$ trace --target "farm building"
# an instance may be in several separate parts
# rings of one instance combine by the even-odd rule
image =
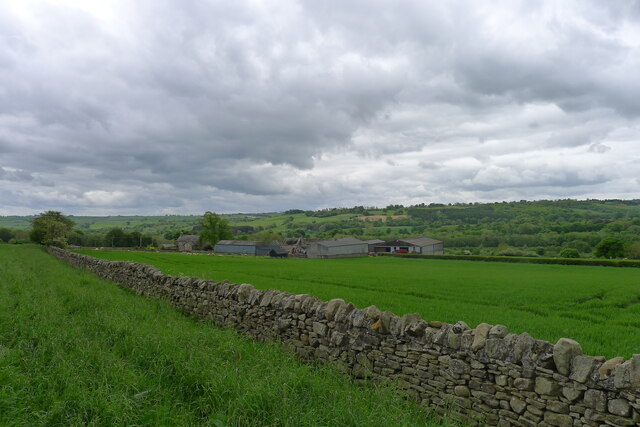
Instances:
[[[444,252],[444,242],[427,237],[418,237],[416,238],[407,238],[373,245],[374,252],[408,253],[412,253],[432,255],[442,255]]]
[[[273,248],[275,249],[271,249],[268,253],[269,256],[273,258],[287,258],[289,253],[285,250],[281,248]]]
[[[326,258],[341,257],[364,256],[368,254],[368,243],[352,237],[347,237],[342,239],[332,240],[326,240],[310,243],[307,248],[307,257],[312,258]]]
[[[365,241],[368,245],[368,252],[375,252],[375,246],[378,245],[386,243],[382,240],[378,239],[374,239]]]
[[[268,255],[272,249],[281,249],[276,243],[267,243],[255,241],[229,240],[221,240],[215,245],[214,252],[222,254],[228,254],[261,255]]]
[[[283,250],[287,251],[290,256],[302,257],[306,256],[306,249],[311,242],[301,237],[294,238],[285,238],[283,244],[281,246]],[[314,241],[323,240],[321,239],[316,239]]]
[[[182,235],[176,240],[177,246],[179,251],[185,252],[189,252],[197,249],[199,240],[199,236],[195,235]]]

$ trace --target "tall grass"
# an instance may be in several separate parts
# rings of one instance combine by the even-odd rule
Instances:
[[[324,299],[343,298],[361,307],[373,304],[399,314],[418,312],[427,320],[454,322],[462,320],[473,326],[481,322],[506,325],[515,333],[528,332],[535,337],[553,342],[562,337],[569,337],[579,341],[588,354],[612,357],[640,353],[640,270],[609,267],[487,263],[444,260],[420,260],[386,257],[338,259],[273,259],[261,257],[217,256],[202,254],[152,253],[87,250],[83,253],[107,259],[129,260],[155,265],[167,274],[196,276],[216,280],[227,280],[238,283],[250,283],[259,288],[271,288],[298,293],[309,293]]]
[[[252,426],[279,425],[445,425],[449,422],[434,419],[416,405],[401,398],[388,386],[357,385],[329,367],[305,365],[283,351],[277,343],[256,343],[233,332],[188,318],[161,301],[145,299],[56,260],[35,246],[0,245],[0,426],[64,425],[207,425],[214,426],[233,425]]]

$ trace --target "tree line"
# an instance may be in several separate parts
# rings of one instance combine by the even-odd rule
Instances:
[[[62,232],[65,244],[100,247],[158,247],[158,243],[173,242],[182,234],[198,234],[202,248],[213,247],[218,240],[227,239],[266,241],[288,237],[323,238],[337,238],[345,236],[355,236],[364,240],[376,238],[386,240],[424,235],[444,241],[449,253],[469,253],[478,255],[583,257],[587,256],[640,258],[640,201],[600,200],[561,200],[553,201],[452,204],[423,204],[411,206],[391,205],[381,209],[371,207],[335,208],[316,211],[290,210],[282,214],[266,214],[255,217],[256,224],[244,218],[231,224],[225,216],[207,212],[189,228],[184,228],[185,221],[176,222],[176,228],[154,235],[114,228],[103,234],[79,230],[68,217],[54,211],[45,212],[32,220],[31,239],[39,243],[58,244]],[[0,228],[0,240],[7,242],[24,239],[24,232]]]
[[[29,233],[30,240],[36,243],[61,247],[67,247],[68,245],[106,247],[157,247],[157,240],[151,236],[143,234],[137,231],[126,232],[119,228],[114,228],[105,234],[89,233],[85,234],[82,230],[73,230],[75,223],[68,217],[57,211],[45,211],[32,220],[32,227]],[[199,237],[202,244],[212,246],[220,240],[232,238],[232,233],[227,220],[212,212],[206,212],[199,223],[200,233]],[[9,242],[15,234],[11,229],[1,228],[0,237],[2,241]]]

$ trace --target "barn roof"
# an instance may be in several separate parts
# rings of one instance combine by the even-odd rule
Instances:
[[[399,241],[405,242],[415,246],[419,246],[420,247],[443,243],[442,241],[434,239],[427,237],[419,237],[415,238],[411,238],[399,239]]]
[[[262,242],[255,241],[237,240],[219,240],[216,245],[222,245],[243,246],[264,246],[266,245]]]
[[[371,245],[372,244],[377,244],[384,243],[384,240],[376,239],[371,239],[373,240],[369,240],[363,241],[366,243]]]
[[[322,246],[329,247],[347,246],[351,245],[362,244],[366,244],[366,242],[360,240],[353,237],[346,237],[341,239],[333,240],[326,240],[317,242],[317,244]]]
[[[199,240],[199,236],[195,235],[181,235],[176,241],[181,243],[184,242],[190,242],[194,243],[198,241]]]

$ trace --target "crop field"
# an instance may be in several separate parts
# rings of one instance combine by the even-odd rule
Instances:
[[[473,327],[482,322],[507,325],[512,333],[528,332],[536,338],[555,342],[563,336],[579,341],[586,354],[629,357],[634,353],[640,353],[640,270],[633,268],[495,263],[426,259],[405,259],[388,257],[333,259],[275,259],[259,257],[166,253],[82,250],[78,252],[110,260],[127,260],[154,265],[167,274],[241,283],[250,283],[261,289],[273,288],[294,293],[308,293],[323,299],[342,298],[362,308],[372,304],[400,315],[417,312],[426,320],[453,322],[463,320]]]
[[[86,272],[72,268],[33,245],[0,245],[0,426],[51,425],[209,425],[213,426],[314,425],[452,425],[446,421],[438,421],[398,395],[390,387],[356,384],[327,366],[304,365],[273,343],[256,343],[228,330],[184,316],[162,301],[143,298]]]

